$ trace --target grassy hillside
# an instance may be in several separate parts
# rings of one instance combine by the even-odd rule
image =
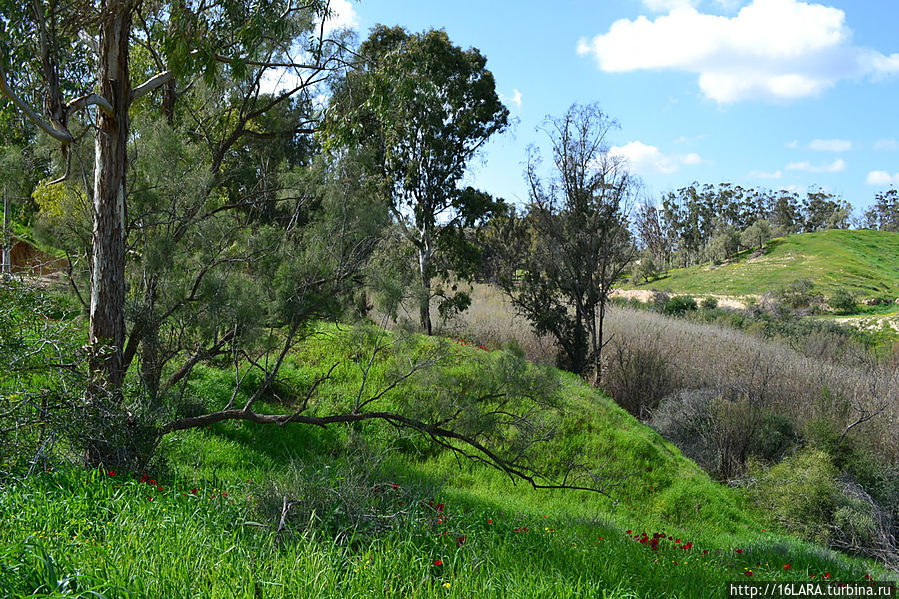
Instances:
[[[560,373],[565,408],[556,438],[543,448],[544,466],[557,470],[578,455],[601,467],[606,480],[618,483],[609,497],[574,491],[536,491],[482,466],[463,461],[383,425],[371,424],[343,428],[271,427],[235,422],[169,435],[159,449],[159,460],[145,474],[64,468],[30,477],[0,479],[0,587],[10,596],[40,596],[271,597],[721,597],[725,580],[861,580],[888,576],[878,567],[787,538],[747,503],[741,491],[718,485],[674,447],[579,379]],[[329,328],[293,356],[283,375],[290,383],[307,380],[327,364],[344,361],[322,391],[336,402],[358,387],[360,371],[350,358],[359,349],[337,329]],[[212,406],[229,399],[231,374],[203,367],[186,393]],[[470,369],[488,354],[471,347],[455,347],[456,369]],[[275,533],[285,499],[296,501],[284,532]]]
[[[764,255],[751,260],[752,251],[744,251],[732,262],[718,266],[708,264],[673,270],[642,288],[652,287],[677,293],[713,293],[731,295],[753,295],[780,288],[798,279],[810,279],[821,292],[828,293],[840,288],[847,289],[863,297],[899,297],[899,233],[865,230],[855,231],[830,230],[820,232],[794,235],[770,241],[766,246]]]

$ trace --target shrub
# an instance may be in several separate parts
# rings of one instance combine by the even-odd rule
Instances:
[[[695,311],[698,307],[695,299],[690,296],[674,296],[665,303],[663,311],[670,316],[680,316],[689,311]]]
[[[703,309],[710,310],[715,310],[718,306],[718,302],[717,298],[710,296],[703,298],[700,305]]]
[[[808,279],[798,279],[779,290],[778,295],[780,300],[785,304],[794,309],[809,307],[813,300],[813,283]]]
[[[801,452],[768,469],[759,476],[757,484],[752,491],[753,500],[780,525],[804,538],[824,544],[829,540],[829,523],[837,505],[836,499],[838,492],[836,481],[837,470],[828,454],[819,450],[812,449]]]
[[[605,390],[625,409],[640,419],[647,419],[665,396],[672,392],[676,386],[674,371],[667,356],[662,351],[658,345],[650,343],[642,346],[625,342],[614,345],[606,354],[603,377]]]
[[[855,297],[850,291],[841,288],[834,292],[827,300],[827,305],[836,312],[840,314],[848,314],[855,311],[857,304]]]
[[[800,437],[791,419],[781,414],[766,412],[761,415],[759,423],[750,440],[749,455],[759,458],[768,462],[775,462],[779,461],[800,441]]]

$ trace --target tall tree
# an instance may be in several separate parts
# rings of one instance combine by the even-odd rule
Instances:
[[[233,73],[243,75],[250,66],[292,67],[298,76],[295,92],[306,87],[324,67],[322,43],[303,49],[302,63],[293,58],[291,44],[298,31],[308,31],[313,20],[327,11],[327,1],[315,0],[297,6],[287,0],[262,3],[239,0],[200,2],[143,3],[138,0],[110,0],[68,3],[36,0],[28,3],[3,2],[1,13],[6,33],[0,40],[0,92],[46,134],[60,143],[65,159],[83,126],[71,126],[76,117],[94,130],[93,223],[91,268],[89,336],[95,382],[114,391],[123,383],[126,366],[123,353],[126,336],[125,313],[125,247],[127,204],[128,142],[135,102],[164,85],[170,92],[177,75],[188,77],[200,72],[211,82],[219,65],[228,65]],[[246,130],[238,126],[218,145],[222,155]],[[144,82],[133,86],[132,78],[146,74]],[[261,77],[255,80],[257,94]]]
[[[899,192],[895,187],[891,187],[886,191],[879,192],[875,194],[875,201],[869,210],[865,212],[865,222],[868,228],[894,232],[899,232]]]
[[[607,137],[617,125],[595,105],[573,105],[562,117],[545,121],[544,130],[551,141],[553,173],[547,183],[539,174],[539,154],[532,149],[527,170],[530,199],[527,219],[512,219],[509,227],[501,286],[519,312],[529,320],[537,333],[553,335],[561,347],[559,365],[569,370],[583,374],[592,371],[594,384],[601,378],[601,354],[605,342],[603,328],[608,297],[612,287],[632,260],[636,250],[628,229],[628,215],[637,191],[637,181],[631,176],[623,159],[610,154]]]
[[[377,26],[359,49],[359,59],[335,93],[329,127],[332,145],[365,146],[372,149],[375,157],[373,163],[381,177],[383,194],[408,242],[416,248],[421,294],[419,300],[420,325],[428,335],[433,331],[429,303],[434,296],[433,277],[465,276],[477,268],[476,247],[466,238],[466,231],[491,215],[498,205],[486,194],[460,184],[469,163],[490,137],[508,126],[508,111],[498,98],[492,73],[486,67],[486,58],[476,49],[465,50],[452,44],[445,32],[434,30],[412,35],[402,28]],[[456,294],[442,298],[444,306],[466,307],[467,296]]]

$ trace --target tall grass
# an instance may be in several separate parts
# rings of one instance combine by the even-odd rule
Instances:
[[[609,343],[605,350],[604,380],[612,386],[620,382],[608,378],[630,374],[617,371],[609,362],[617,356],[639,351],[659,357],[669,365],[667,385],[672,393],[681,390],[704,390],[730,397],[745,397],[768,409],[787,415],[800,429],[810,422],[823,419],[834,424],[840,431],[865,415],[880,411],[878,415],[852,428],[850,433],[887,462],[899,461],[899,435],[894,434],[899,422],[899,368],[854,345],[834,352],[826,335],[812,336],[802,341],[803,347],[791,346],[789,340],[769,340],[723,326],[672,318],[650,311],[612,306],[607,313],[605,329]],[[472,309],[447,327],[453,334],[468,335],[479,343],[496,346],[513,341],[521,345],[531,360],[541,363],[553,363],[555,348],[551,340],[535,336],[528,323],[518,316],[495,289],[480,285],[474,289]]]

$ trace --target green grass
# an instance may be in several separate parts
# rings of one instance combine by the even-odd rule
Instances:
[[[558,470],[577,454],[604,466],[606,480],[620,483],[609,498],[581,491],[536,491],[495,471],[456,458],[379,424],[328,429],[299,426],[281,428],[234,422],[168,435],[159,449],[158,458],[144,482],[138,474],[69,468],[0,482],[0,596],[273,597],[721,597],[727,580],[773,580],[807,581],[829,573],[834,580],[863,580],[867,573],[881,580],[887,574],[871,563],[844,557],[779,534],[739,491],[719,485],[662,438],[575,377],[561,375],[566,408],[558,436],[542,450],[547,468]],[[284,375],[296,385],[309,380],[324,365],[349,358],[354,348],[331,326],[292,357]],[[212,405],[228,399],[230,374],[201,367],[187,393]],[[322,390],[328,398],[348,396],[359,383],[359,369],[348,363]],[[268,526],[277,524],[283,495],[302,502],[288,534],[276,535]],[[341,535],[353,509],[377,517],[376,528],[360,527],[356,536]],[[468,368],[484,354],[470,347],[457,347],[458,368]],[[673,538],[653,550],[633,537],[664,531]]]
[[[811,279],[817,290],[827,294],[841,288],[849,290],[861,297],[883,297],[893,299],[899,297],[899,234],[881,231],[861,230],[829,230],[820,232],[794,235],[769,241],[763,256],[749,261],[752,251],[744,251],[732,262],[716,267],[708,264],[682,269],[671,270],[669,274],[637,288],[655,288],[683,294],[707,294],[712,293],[738,296],[759,294],[769,290],[777,290],[798,279]]]

